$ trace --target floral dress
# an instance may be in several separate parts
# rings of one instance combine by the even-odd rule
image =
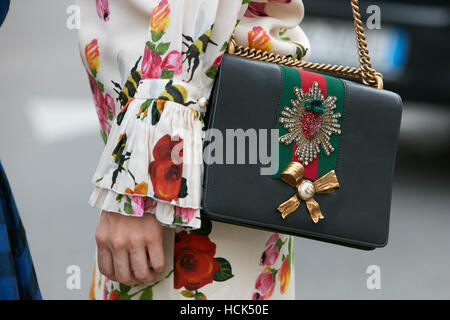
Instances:
[[[96,299],[294,299],[293,240],[289,236],[200,219],[203,170],[202,142],[207,101],[230,36],[234,32],[238,44],[303,59],[309,52],[309,42],[299,26],[303,16],[302,0],[127,0],[77,0],[81,10],[80,49],[100,123],[100,134],[106,145],[93,178],[94,190],[88,202],[94,207],[124,215],[138,217],[152,213],[165,226],[164,241],[167,268],[154,283],[132,287],[106,279],[95,266],[90,298]]]

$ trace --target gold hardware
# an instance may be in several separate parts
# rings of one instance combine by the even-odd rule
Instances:
[[[319,205],[313,198],[315,194],[327,194],[335,192],[339,187],[339,183],[334,170],[331,171],[313,182],[303,178],[304,168],[302,164],[298,162],[290,162],[281,175],[280,179],[297,189],[297,192],[286,201],[279,205],[277,209],[281,214],[282,218],[284,219],[298,208],[302,200],[306,203],[306,206],[310,214],[311,219],[315,223],[324,218]]]
[[[375,87],[380,90],[383,89],[383,79],[382,74],[376,71],[371,65],[368,47],[359,9],[359,0],[350,0],[352,10],[354,23],[358,54],[360,67],[358,68],[346,66],[307,62],[276,54],[259,50],[252,49],[248,47],[238,46],[233,34],[228,44],[227,53],[256,60],[274,63],[291,67],[296,67],[310,69],[322,72],[360,79],[364,85]]]

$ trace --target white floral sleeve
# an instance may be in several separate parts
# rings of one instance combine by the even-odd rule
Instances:
[[[308,58],[310,48],[310,44],[308,39],[302,30],[299,26],[304,16],[304,8],[302,0],[263,0],[249,1],[243,0],[249,5],[244,8],[243,15],[234,33],[237,43],[259,50],[270,51],[282,55],[290,56],[299,60]]]
[[[234,29],[238,43],[264,50],[271,50],[301,58],[308,52],[309,43],[298,25],[303,15],[303,3],[299,0],[272,0],[252,2],[239,0],[128,0],[78,0],[82,15],[82,27],[80,31],[80,47],[101,127],[101,133],[106,145],[93,178],[95,188],[88,202],[96,208],[131,216],[141,216],[146,213],[155,214],[158,220],[165,225],[199,228],[202,190],[203,169],[202,148],[203,119],[214,80],[229,39]],[[144,25],[148,31],[145,35],[142,31]]]

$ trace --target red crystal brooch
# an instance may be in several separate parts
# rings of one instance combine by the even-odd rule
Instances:
[[[297,87],[293,88],[296,99],[291,101],[291,108],[285,107],[281,114],[279,121],[289,132],[279,138],[280,143],[288,145],[295,141],[298,146],[294,153],[305,166],[317,158],[320,151],[320,146],[328,157],[334,150],[330,142],[330,137],[332,134],[339,135],[341,132],[338,120],[342,114],[332,112],[336,107],[337,98],[334,96],[328,96],[325,100],[317,83],[313,81],[313,85],[306,94]]]

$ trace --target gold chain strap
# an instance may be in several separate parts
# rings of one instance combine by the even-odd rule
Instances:
[[[360,79],[363,84],[381,89],[383,88],[383,81],[381,73],[376,72],[371,63],[367,43],[366,37],[364,33],[363,23],[359,11],[359,0],[351,0],[351,5],[352,9],[360,67],[356,68],[347,66],[307,62],[294,59],[290,57],[283,56],[269,52],[257,50],[242,46],[238,46],[233,35],[228,44],[227,53],[256,60],[274,63],[291,67],[305,68],[337,75]]]

